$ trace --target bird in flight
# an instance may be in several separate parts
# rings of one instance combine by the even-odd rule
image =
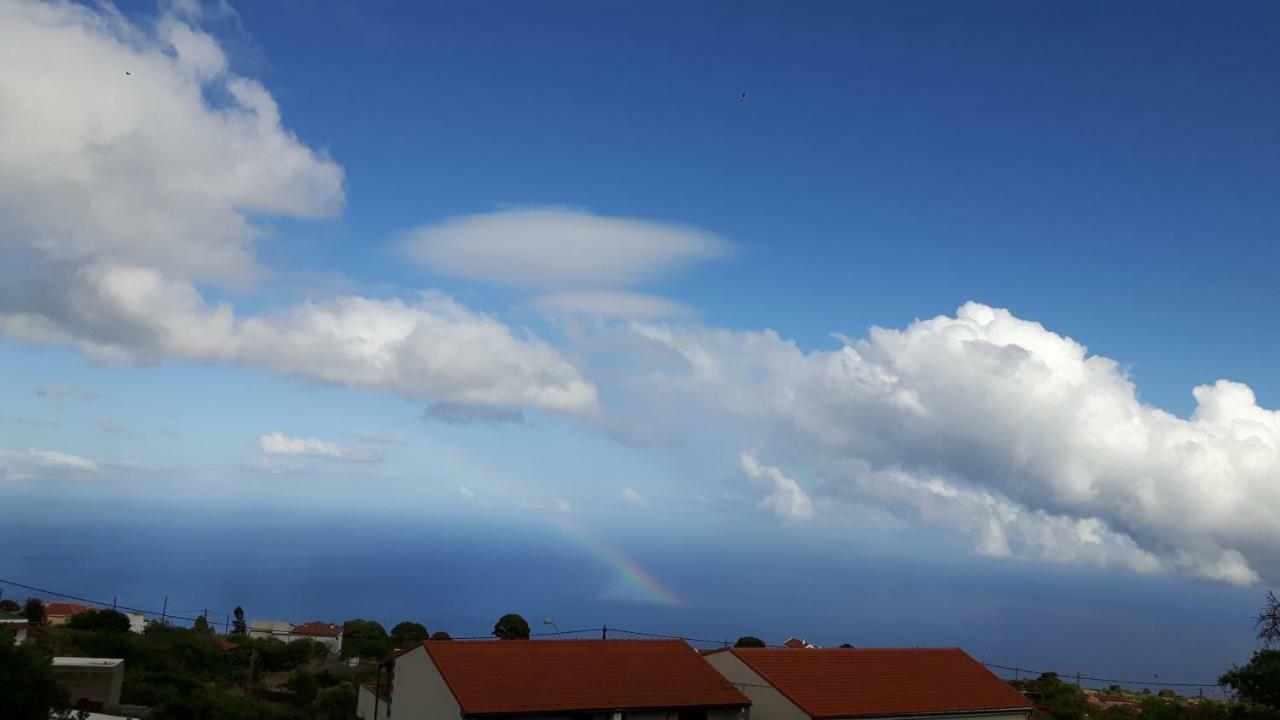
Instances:
[[[130,71],[126,71],[123,73],[127,76],[131,76],[132,73]]]
[[[747,92],[742,92],[740,96],[740,102],[745,102],[747,98]]]

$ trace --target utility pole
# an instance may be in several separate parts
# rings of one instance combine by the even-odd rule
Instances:
[[[1079,689],[1081,686],[1081,673],[1077,671],[1076,676],[1076,684]]]
[[[161,619],[161,623],[166,623],[167,607],[167,596],[165,596],[163,605],[162,610]]]
[[[608,630],[607,625],[603,625],[605,626],[602,626],[602,639],[607,639],[607,634]]]

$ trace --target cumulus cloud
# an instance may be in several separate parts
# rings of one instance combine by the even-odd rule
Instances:
[[[0,135],[24,139],[0,146],[0,250],[7,259],[0,271],[0,334],[28,343],[72,345],[95,361],[117,363],[177,361],[244,364],[292,377],[419,398],[492,406],[527,406],[574,413],[595,408],[595,387],[549,345],[435,293],[407,300],[345,296],[242,317],[229,302],[207,300],[200,284],[243,290],[271,272],[259,264],[253,245],[267,234],[266,217],[323,218],[339,212],[344,200],[342,169],[323,152],[309,148],[285,127],[274,99],[260,83],[232,73],[219,42],[195,24],[201,14],[176,4],[147,26],[133,24],[108,6],[0,1]]]
[[[761,464],[753,454],[744,452],[739,456],[740,466],[745,474],[752,479],[765,481],[771,491],[758,502],[759,506],[770,511],[783,520],[804,520],[812,517],[813,511],[810,497],[796,481],[782,472],[779,468]]]
[[[382,462],[383,458],[381,451],[371,448],[327,441],[311,438],[302,438],[290,437],[278,432],[261,435],[258,441],[260,450],[266,455],[321,458],[349,462]]]
[[[0,451],[0,477],[13,481],[37,479],[51,479],[81,477],[95,473],[101,468],[98,463],[82,456],[50,450],[29,449],[22,451]]]
[[[1132,381],[1114,360],[1088,353],[1084,345],[999,309],[969,302],[956,313],[914,323],[902,330],[873,328],[865,340],[846,339],[838,350],[806,352],[772,332],[736,332],[685,326],[635,324],[631,331],[650,345],[654,366],[631,380],[651,404],[707,407],[772,450],[799,458],[823,484],[814,492],[882,503],[903,513],[955,528],[973,538],[975,549],[986,554],[1152,570],[1171,570],[1239,584],[1280,578],[1280,484],[1280,413],[1260,407],[1249,387],[1226,380],[1194,389],[1198,409],[1185,420],[1141,401]]]
[[[507,210],[452,218],[441,223],[415,229],[407,234],[406,249],[411,258],[440,274],[517,287],[558,290],[565,288],[586,289],[626,287],[671,271],[689,263],[719,257],[725,252],[726,244],[714,234],[691,227],[627,218],[599,216],[577,210],[550,208]]]

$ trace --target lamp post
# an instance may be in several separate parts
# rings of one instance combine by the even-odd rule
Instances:
[[[543,625],[551,625],[554,629],[555,633],[558,637],[562,636],[557,624],[550,618],[548,617],[542,620]]]

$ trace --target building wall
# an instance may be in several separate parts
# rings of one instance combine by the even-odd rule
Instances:
[[[83,670],[75,668],[54,668],[54,673],[59,684],[68,689],[72,703],[83,698],[103,704],[104,708],[112,708],[119,705],[125,668],[122,663],[115,668],[108,670]]]
[[[365,685],[360,685],[358,694],[357,715],[362,720],[375,720],[375,704],[377,707],[376,720],[388,720],[390,716],[390,706],[385,700],[377,701],[375,693]]]
[[[401,655],[395,660],[392,699],[392,718],[403,718],[415,720],[458,720],[460,716],[460,707],[438,670],[423,647],[419,646],[413,650]]]
[[[751,720],[809,720],[809,716],[779,691],[774,688],[762,677],[730,652],[724,651],[705,655],[704,659],[732,683],[752,701],[750,712]]]
[[[342,636],[333,637],[327,636],[314,636],[308,635],[304,636],[300,635],[286,636],[282,635],[278,638],[287,641],[300,640],[305,639],[321,643],[327,646],[331,655],[338,655],[341,653],[342,641]]]
[[[288,621],[269,621],[255,620],[250,623],[249,634],[250,638],[275,638],[286,642],[291,638],[288,634],[294,626]]]

